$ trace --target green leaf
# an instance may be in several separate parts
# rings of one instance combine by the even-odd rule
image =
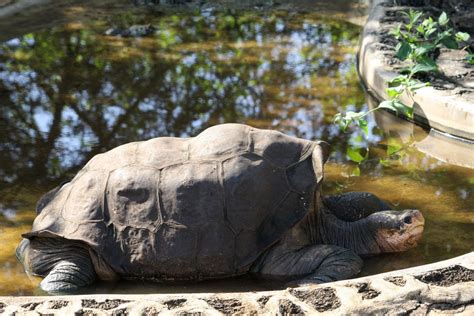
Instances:
[[[439,16],[438,21],[439,25],[443,26],[448,24],[447,23],[449,22],[449,19],[446,13],[447,12],[441,12],[443,13]]]
[[[423,13],[420,11],[418,11],[410,9],[408,13],[406,12],[401,12],[409,18],[409,24],[413,25],[414,24],[415,24],[422,15]]]
[[[381,102],[378,107],[388,109],[393,111],[397,111],[397,110],[394,105],[394,100],[387,100],[382,102]]]
[[[421,25],[419,25],[416,29],[420,34],[424,35],[425,33],[425,28]]]
[[[411,118],[413,115],[413,108],[410,107],[406,105],[400,101],[396,99],[392,100],[384,101],[379,104],[379,108],[383,108],[388,109],[397,113],[401,113]]]
[[[354,176],[360,176],[361,173],[360,170],[359,166],[357,166],[353,168],[351,175]]]
[[[431,44],[424,44],[426,45],[419,46],[414,50],[414,54],[417,56],[425,55],[426,54],[433,50],[435,47],[435,45]]]
[[[361,148],[353,148],[349,146],[347,149],[346,153],[350,160],[355,162],[360,163],[367,159],[368,153],[364,156],[362,156],[360,152]]]
[[[398,45],[397,46],[397,51],[395,56],[402,61],[405,60],[412,51],[411,45],[408,43],[404,41],[403,41]]]
[[[427,72],[437,71],[438,69],[436,64],[422,63],[418,64],[417,64],[411,68],[410,73],[411,76],[417,73],[424,72],[426,73]]]
[[[401,25],[397,25],[397,27],[396,27],[389,32],[389,34],[393,36],[397,39],[399,39],[401,35]]]
[[[423,64],[424,66],[424,67],[428,68],[429,66],[435,68],[436,71],[438,68],[438,67],[435,61],[431,58],[425,55],[422,55],[424,56],[420,56],[417,60],[418,65],[419,64]]]
[[[430,28],[425,31],[424,37],[427,38],[435,32],[438,30],[434,27],[432,28]]]
[[[411,91],[415,91],[424,87],[430,86],[430,83],[428,82],[421,82],[413,81],[408,85],[408,89]]]
[[[441,40],[441,42],[446,48],[453,49],[458,49],[458,44],[455,37],[450,36],[452,37],[446,37]]]
[[[365,119],[359,118],[357,121],[357,125],[361,128],[366,136],[368,135],[368,123]]]
[[[466,61],[470,64],[474,64],[474,54],[471,53],[469,54],[465,57]]]
[[[450,28],[442,32],[437,34],[437,39],[440,40],[446,37],[451,37],[452,35],[453,29]]]
[[[398,97],[402,94],[404,89],[403,88],[402,86],[397,86],[395,87],[390,87],[386,89],[386,91],[390,99],[394,99]]]
[[[424,20],[421,24],[427,28],[432,28],[436,26],[437,24],[437,22],[434,22],[433,18],[432,17],[428,17],[430,18]]]
[[[387,148],[387,152],[388,156],[391,156],[395,154],[399,151],[401,150],[402,146],[400,146],[388,145]]]
[[[423,13],[420,11],[413,11],[412,14],[411,21],[413,24],[417,22],[422,15]]]
[[[408,76],[404,75],[399,75],[395,77],[388,82],[389,86],[389,87],[393,87],[398,86],[404,83],[405,83],[408,78]]]
[[[400,141],[394,138],[390,138],[388,139],[387,150],[387,155],[390,156],[391,156],[400,152],[403,148],[403,143],[399,142]]]
[[[414,117],[413,116],[413,108],[406,105],[400,101],[396,100],[394,100],[393,105],[396,109],[397,114],[400,112],[404,114],[406,116],[410,118]]]
[[[462,32],[457,32],[455,35],[455,40],[459,42],[463,41],[466,42],[470,39],[470,35],[468,33]]]
[[[391,165],[391,161],[388,159],[386,159],[380,158],[379,161],[380,164],[386,167],[390,166]]]

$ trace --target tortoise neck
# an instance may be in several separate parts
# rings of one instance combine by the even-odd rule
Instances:
[[[319,243],[335,245],[349,249],[360,255],[366,255],[380,253],[380,248],[376,241],[376,231],[369,223],[366,218],[357,221],[351,222],[340,220],[333,214],[321,203],[318,219],[319,225],[319,233],[317,238]]]

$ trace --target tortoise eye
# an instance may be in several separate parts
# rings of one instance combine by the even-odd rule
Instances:
[[[117,194],[122,197],[126,198],[131,201],[137,203],[142,203],[146,202],[149,198],[149,192],[147,189],[143,188],[126,188],[128,189],[123,189],[118,191]]]
[[[411,224],[412,222],[412,217],[410,216],[405,216],[407,217],[403,218],[403,222],[406,224]]]

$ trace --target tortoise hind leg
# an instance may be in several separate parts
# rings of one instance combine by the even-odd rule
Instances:
[[[360,272],[362,265],[362,261],[360,257],[350,250],[341,247],[330,245],[311,245],[298,250],[291,250],[287,252],[281,252],[281,249],[273,249],[258,263],[252,268],[252,272],[267,278],[286,280],[296,280],[290,283],[294,285],[317,284],[346,279],[351,277]]]
[[[377,212],[392,209],[387,203],[383,201],[373,194],[366,192],[350,192],[344,194],[328,196],[324,197],[323,204],[338,218],[345,221],[356,221]]]
[[[57,238],[48,238],[36,237],[21,245],[18,251],[21,255],[19,258],[25,266],[25,269],[35,275],[45,277],[40,284],[41,289],[48,292],[66,292],[75,291],[94,282],[96,278],[95,270],[87,247],[78,242]]]
[[[71,292],[79,290],[82,287],[92,284],[95,280],[95,274],[91,262],[86,260],[63,260],[56,264],[52,270],[48,274],[41,282],[40,285],[41,289],[48,292]]]

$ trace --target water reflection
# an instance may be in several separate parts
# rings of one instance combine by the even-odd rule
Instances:
[[[253,14],[231,15],[204,15],[161,18],[156,36],[142,39],[126,39],[102,36],[101,29],[90,29],[80,25],[27,35],[7,42],[0,46],[0,87],[2,163],[1,177],[9,184],[30,179],[43,182],[47,179],[63,178],[95,154],[129,141],[167,135],[174,136],[194,135],[209,125],[225,122],[246,122],[261,127],[277,127],[308,138],[330,138],[339,137],[326,127],[336,104],[363,104],[363,95],[355,84],[357,80],[353,66],[353,49],[359,29],[340,22],[321,20],[311,15],[285,20],[285,13],[259,16]]]
[[[92,156],[126,142],[160,136],[191,136],[216,123],[240,122],[263,128],[272,128],[309,139],[325,139],[331,143],[333,151],[328,165],[324,191],[328,193],[357,190],[374,192],[398,208],[418,208],[424,212],[427,222],[426,234],[420,246],[395,260],[389,255],[386,260],[369,260],[365,273],[374,273],[411,265],[427,263],[473,250],[474,237],[471,233],[474,221],[473,197],[474,171],[447,164],[419,152],[412,142],[426,133],[419,129],[402,133],[384,132],[372,118],[369,122],[369,137],[365,138],[360,130],[352,130],[344,135],[331,121],[337,111],[361,110],[367,106],[355,71],[354,62],[360,28],[349,23],[325,19],[315,14],[291,14],[287,12],[247,13],[224,13],[207,11],[197,15],[186,14],[163,16],[150,21],[159,28],[155,36],[143,38],[121,38],[101,35],[110,25],[99,22],[69,25],[26,35],[0,44],[0,231],[3,247],[0,251],[0,294],[33,294],[39,280],[27,278],[13,255],[20,234],[28,230],[34,217],[34,205],[41,193],[70,176]],[[369,148],[368,159],[359,166],[349,162],[346,153],[349,147]],[[359,169],[361,177],[353,177],[355,167]]]

